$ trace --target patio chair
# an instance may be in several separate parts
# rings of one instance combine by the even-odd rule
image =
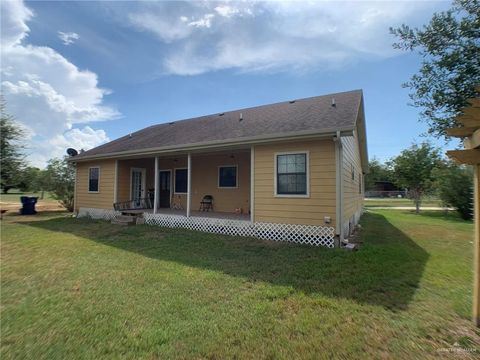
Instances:
[[[199,211],[213,211],[213,196],[211,195],[205,195],[201,201]]]

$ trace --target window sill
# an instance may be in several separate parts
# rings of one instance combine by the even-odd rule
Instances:
[[[274,197],[279,198],[310,198],[310,195],[308,194],[303,195],[289,194],[274,194]]]

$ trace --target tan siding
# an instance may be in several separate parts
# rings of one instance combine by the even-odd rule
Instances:
[[[360,182],[363,182],[363,179],[358,138],[356,131],[355,131],[354,136],[348,137],[342,137],[343,153],[343,189],[344,193],[343,210],[343,221],[346,222],[352,221],[353,216],[363,207],[363,188],[361,193],[359,190]],[[354,173],[354,178],[352,181],[352,166]]]
[[[76,200],[75,209],[77,210],[81,207],[108,209],[113,209],[114,196],[115,160],[103,160],[101,161],[78,163],[77,166],[76,193]],[[99,193],[92,193],[88,192],[88,175],[90,167],[97,167],[97,165],[100,169],[99,186]]]
[[[332,140],[317,140],[292,143],[281,143],[255,146],[255,221],[260,222],[285,223],[315,225],[325,225],[323,217],[328,216],[332,219],[331,226],[335,226],[336,199],[335,186],[336,173],[335,168],[335,157],[334,144]],[[289,152],[292,151],[309,151],[310,189],[310,198],[290,198],[274,196],[274,154],[280,152]]]
[[[330,226],[335,226],[336,200],[336,180],[334,144],[332,140],[318,140],[293,143],[289,142],[255,146],[255,221],[264,222],[316,225],[325,225],[324,217],[329,216],[332,220]],[[241,207],[246,214],[250,208],[250,151],[241,152],[216,153],[197,155],[192,155],[192,210],[197,210],[203,196],[208,194],[214,197],[215,212],[232,212]],[[114,182],[115,160],[78,164],[79,178],[77,185],[77,207],[93,207],[111,209],[114,198]],[[309,151],[309,165],[310,185],[308,198],[274,197],[274,153],[288,151]],[[117,201],[125,201],[130,199],[131,178],[130,173],[132,167],[146,169],[146,189],[154,189],[154,158],[141,159],[118,160],[118,171]],[[174,194],[174,168],[186,168],[187,162],[186,155],[176,158],[159,158],[159,170],[172,170],[172,194],[186,209],[186,194]],[[218,189],[218,169],[219,165],[238,165],[238,187],[234,189]],[[86,187],[88,182],[88,166],[101,165],[100,194],[89,194]]]
[[[250,206],[250,152],[239,152],[235,153],[199,155],[192,157],[192,210],[197,210],[204,195],[212,195],[214,199],[214,205],[215,211],[224,212],[234,212],[236,208],[242,208],[244,213],[248,213]],[[238,179],[238,188],[232,189],[218,188],[218,166],[225,165],[237,165]]]
[[[143,159],[118,160],[118,173],[117,202],[126,201],[131,200],[131,168],[141,168],[146,170],[146,191],[145,196],[147,196],[147,191],[154,188],[154,158],[147,158]]]

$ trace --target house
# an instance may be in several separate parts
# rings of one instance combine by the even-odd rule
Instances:
[[[151,126],[79,154],[69,159],[76,163],[75,209],[79,216],[108,219],[117,218],[125,208],[142,213],[145,223],[235,235],[254,236],[266,239],[283,240],[332,247],[340,244],[351,232],[362,214],[364,182],[368,161],[362,90],[351,91],[248,108]],[[201,211],[201,203],[205,196],[211,197],[213,210]]]

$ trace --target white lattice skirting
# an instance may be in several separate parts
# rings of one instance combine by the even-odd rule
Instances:
[[[253,224],[249,221],[195,217],[189,217],[174,215],[144,213],[145,224],[176,228],[185,228],[205,232],[238,236],[249,236],[267,240],[284,241],[320,246],[334,247],[335,228],[331,227],[311,226],[303,225],[263,223],[258,222]]]
[[[221,234],[236,236],[246,236],[254,237],[266,240],[283,241],[334,248],[335,229],[331,227],[314,226],[293,224],[258,223],[251,223],[250,221],[199,217],[188,217],[175,215],[144,213],[145,224],[174,228],[184,228],[198,231]],[[110,210],[87,208],[80,208],[78,217],[88,217],[94,219],[111,220],[122,213]]]

